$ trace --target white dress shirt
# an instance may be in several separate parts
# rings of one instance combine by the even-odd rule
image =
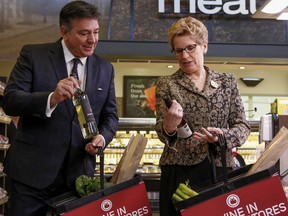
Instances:
[[[87,57],[83,57],[85,58],[79,58],[79,59],[81,63],[77,65],[77,69],[79,80],[81,80],[81,87],[80,85],[81,90],[85,91],[86,75],[86,65]],[[64,56],[66,64],[67,72],[67,76],[70,76],[73,65],[73,59],[76,58],[69,50],[66,45],[63,39],[62,39],[61,43],[63,48]],[[46,108],[46,115],[47,117],[51,117],[51,115],[54,110],[57,106],[57,105],[52,108],[50,108],[50,99],[53,92],[51,92],[48,98]]]

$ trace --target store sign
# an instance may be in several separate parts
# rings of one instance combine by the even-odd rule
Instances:
[[[255,13],[256,11],[256,0],[230,0],[224,2],[221,0],[189,0],[189,13],[193,14],[194,13],[198,10],[204,14],[210,15],[215,14],[222,12],[227,15],[250,15]],[[174,13],[181,13],[181,0],[174,0]],[[161,13],[165,13],[165,0],[158,0],[158,12]]]
[[[155,76],[124,76],[123,91],[124,89],[123,96],[124,100],[123,115],[124,117],[139,118],[155,118],[155,83],[159,77]]]
[[[213,216],[270,216],[274,215],[281,216],[288,216],[288,210],[287,199],[282,186],[279,176],[274,176],[268,178],[233,191],[195,205],[181,211],[181,216],[202,215],[210,215],[213,210]]]
[[[147,195],[145,184],[142,181],[140,184],[130,187],[121,191],[102,198],[73,210],[62,215],[66,216],[125,216],[152,216],[152,213],[149,201]]]

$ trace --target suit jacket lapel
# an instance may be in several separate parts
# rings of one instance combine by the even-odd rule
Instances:
[[[55,44],[55,46],[51,47],[49,57],[50,55],[50,59],[51,63],[53,66],[55,74],[58,80],[59,81],[67,77],[67,69],[64,56],[63,49],[61,44],[61,40],[58,40]]]
[[[91,56],[87,58],[87,70],[86,81],[86,85],[85,90],[89,97],[89,95],[93,95],[95,92],[95,87],[96,89],[95,83],[97,83],[98,69],[97,63],[93,57],[94,56]]]
[[[51,63],[53,66],[55,75],[57,78],[58,82],[68,76],[66,64],[65,60],[64,55],[63,49],[61,43],[61,39],[59,39],[55,44],[55,46],[51,47],[49,55]],[[74,107],[71,100],[65,100],[64,102],[69,114],[72,116],[74,115]]]

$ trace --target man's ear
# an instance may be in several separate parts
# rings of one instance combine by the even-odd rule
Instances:
[[[62,26],[60,28],[61,37],[62,36],[65,41],[67,38],[67,33],[68,31],[66,27]]]

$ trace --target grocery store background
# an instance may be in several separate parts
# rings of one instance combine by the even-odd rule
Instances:
[[[167,31],[170,25],[181,17],[190,15],[202,20],[209,30],[209,48],[205,58],[205,64],[219,72],[225,72],[233,74],[237,79],[247,116],[250,122],[258,122],[261,116],[270,112],[270,105],[275,99],[288,97],[288,21],[275,19],[280,13],[267,14],[260,11],[271,0],[219,0],[214,2],[214,7],[208,4],[214,1],[195,0],[86,0],[97,5],[101,13],[100,28],[100,41],[95,52],[112,63],[115,69],[115,80],[118,111],[120,117],[131,117],[126,115],[124,108],[127,104],[125,96],[125,77],[142,80],[148,77],[156,77],[174,73],[177,69],[178,65],[167,43]],[[60,38],[58,16],[60,9],[70,0],[0,0],[0,80],[6,80],[9,75],[23,45],[54,42]],[[153,184],[159,181],[159,170],[158,163],[162,150],[162,145],[157,138],[154,128],[154,121],[146,120],[144,125],[140,118],[136,121],[139,127],[145,126],[146,131],[142,131],[149,140],[148,146],[140,164],[149,164],[142,167],[141,171],[147,174]],[[134,128],[125,121],[122,130],[118,131],[116,137],[106,150],[106,173],[113,172],[124,151],[123,146],[128,143]],[[247,141],[246,148],[238,149],[248,164],[255,162],[263,149],[263,145],[258,145],[258,125]],[[262,78],[261,82],[254,86],[249,86],[240,80],[244,78]],[[158,200],[158,192],[149,192],[149,199]],[[211,14],[203,13],[203,8],[206,8],[206,12],[219,10],[219,12]],[[227,8],[231,11],[236,14],[227,14]],[[157,201],[155,201],[153,207],[157,209]],[[164,4],[164,12],[159,11]],[[197,10],[192,13],[191,8]]]

